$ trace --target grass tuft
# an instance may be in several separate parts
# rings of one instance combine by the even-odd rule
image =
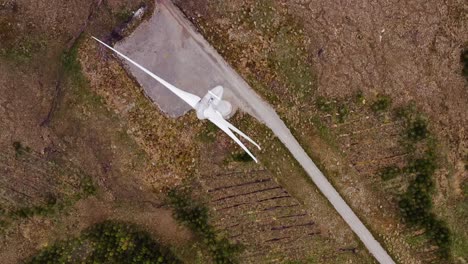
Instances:
[[[31,152],[31,151],[30,147],[26,146],[25,146],[21,143],[22,142],[16,141],[12,144],[15,151],[16,158],[17,157],[23,156],[23,155]]]
[[[335,109],[335,105],[333,101],[334,100],[328,100],[324,97],[322,96],[318,96],[315,102],[316,107],[320,110],[320,111],[330,113]]]
[[[379,173],[381,178],[385,181],[390,180],[394,178],[399,175],[402,171],[399,167],[395,166],[390,166],[383,168]]]
[[[421,118],[417,118],[416,120],[412,121],[407,129],[407,135],[410,140],[417,141],[427,138],[429,132],[427,126],[427,121]]]
[[[383,112],[389,109],[392,103],[392,101],[390,97],[386,95],[380,95],[376,98],[378,99],[371,105],[371,109],[376,113]]]

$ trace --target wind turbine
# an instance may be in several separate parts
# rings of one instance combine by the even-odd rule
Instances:
[[[222,130],[236,142],[254,161],[258,163],[258,161],[245,145],[237,138],[233,131],[246,139],[261,150],[260,146],[244,133],[225,120],[225,118],[231,111],[231,106],[229,102],[222,100],[223,90],[223,86],[217,86],[211,90],[202,98],[182,90],[169,83],[151,72],[142,66],[97,38],[93,37],[92,38],[111,50],[159,82],[192,107],[196,112],[197,116],[200,120],[207,119],[213,123]]]

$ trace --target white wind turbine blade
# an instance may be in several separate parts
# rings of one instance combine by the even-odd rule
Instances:
[[[261,148],[258,144],[245,134],[233,125],[227,121],[223,118],[224,123],[232,130],[238,134],[246,139],[254,145],[260,150],[261,150]]]
[[[228,122],[217,112],[211,107],[208,107],[204,112],[204,114],[207,118],[209,120],[214,124],[220,128],[222,130],[236,142],[246,153],[250,155],[255,162],[258,163],[258,161],[256,158],[248,149],[235,135],[230,129],[232,129],[239,134],[247,139],[255,145],[260,149],[260,147],[252,140],[243,133]]]
[[[103,45],[116,53],[128,61],[159,82],[179,97],[183,100],[193,108],[194,108],[201,99],[201,98],[193,94],[184,91],[174,86],[163,79],[154,74],[145,68],[126,56],[95,37],[91,37]]]
[[[253,144],[259,149],[261,150],[261,148],[258,144],[245,134],[241,131],[238,129],[233,125],[228,122],[223,118],[223,122],[224,121],[226,126],[232,130],[246,139]],[[221,101],[221,98],[220,98],[216,95],[210,91],[208,91],[211,95]]]

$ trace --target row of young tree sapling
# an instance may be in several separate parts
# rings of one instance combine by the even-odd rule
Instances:
[[[214,262],[218,264],[230,264],[238,262],[237,258],[238,254],[241,250],[241,246],[238,244],[231,244],[226,237],[219,235],[209,222],[209,210],[202,202],[193,199],[191,189],[182,187],[170,190],[168,194],[169,203],[173,209],[175,218],[191,229],[203,242],[210,253]]]
[[[426,236],[438,247],[437,251],[439,256],[446,260],[450,258],[450,250],[451,238],[450,231],[446,223],[438,218],[433,212],[433,206],[432,197],[435,192],[434,175],[438,167],[438,161],[440,158],[437,154],[435,140],[429,131],[427,121],[418,113],[413,105],[397,109],[396,115],[403,123],[405,128],[402,136],[401,141],[409,153],[409,159],[406,166],[402,168],[395,166],[386,167],[381,170],[380,175],[384,181],[390,180],[398,176],[406,176],[410,178],[409,184],[405,192],[400,195],[398,204],[403,219],[411,226],[419,228],[424,228]]]
[[[409,185],[404,193],[402,193],[398,199],[398,203],[402,217],[410,226],[424,228],[428,237],[438,248],[438,252],[441,257],[445,259],[450,258],[450,250],[451,238],[450,231],[445,222],[437,218],[433,211],[432,195],[435,193],[434,174],[438,167],[438,158],[434,138],[429,131],[427,121],[416,109],[413,103],[405,107],[400,108],[395,111],[395,117],[402,121],[404,127],[401,142],[409,153],[406,167],[400,167],[393,165],[387,166],[381,169],[379,173],[382,180],[387,181],[404,175],[410,177]],[[332,100],[322,97],[318,97],[315,103],[316,108],[321,111],[332,115],[338,123],[343,123],[349,114],[347,103],[341,100]],[[388,112],[391,108],[392,104],[392,99],[386,95],[378,95],[373,102],[369,103],[369,109],[376,115],[389,117]],[[360,106],[364,106],[366,100],[362,92],[358,92],[353,100]]]

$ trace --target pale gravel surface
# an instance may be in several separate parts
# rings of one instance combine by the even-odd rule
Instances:
[[[239,102],[229,91],[233,84],[226,80],[213,63],[209,53],[205,52],[194,39],[190,37],[190,28],[184,28],[184,21],[172,14],[171,10],[157,6],[153,15],[148,21],[142,22],[132,34],[115,45],[116,49],[122,52],[149,70],[177,87],[202,97],[211,89],[218,85],[226,87],[224,98],[233,103],[234,111]],[[146,93],[159,107],[163,112],[172,117],[180,117],[192,108],[155,80],[135,67],[124,62],[144,89]]]
[[[222,58],[204,39],[201,35],[197,33],[177,8],[168,1],[161,1],[160,9],[164,12],[165,16],[169,15],[173,18],[167,21],[175,22],[178,28],[182,27],[182,32],[184,32],[184,40],[191,44],[190,49],[198,54],[202,54],[204,64],[200,66],[200,61],[195,62],[202,68],[207,69],[212,80],[216,80],[219,76],[222,76],[230,91],[237,99],[239,107],[267,125],[288,149],[304,169],[316,185],[350,227],[357,235],[373,256],[381,263],[395,263],[392,259],[350,208],[306,153],[277,114],[274,109],[259,96],[255,92]],[[151,27],[146,26],[146,30],[139,33],[146,38],[140,38],[138,45],[141,47],[147,44],[143,41],[154,31]],[[133,45],[121,45],[120,47],[130,51]],[[154,55],[142,52],[141,58],[148,58]],[[200,93],[200,91],[190,89],[190,87],[182,87],[190,91],[196,93]],[[146,91],[154,86],[143,84],[143,86]],[[199,77],[210,78],[207,74]],[[138,78],[139,73],[132,71]],[[163,27],[161,23],[157,27]],[[169,27],[175,27],[172,23]],[[192,60],[187,62],[194,63]]]

